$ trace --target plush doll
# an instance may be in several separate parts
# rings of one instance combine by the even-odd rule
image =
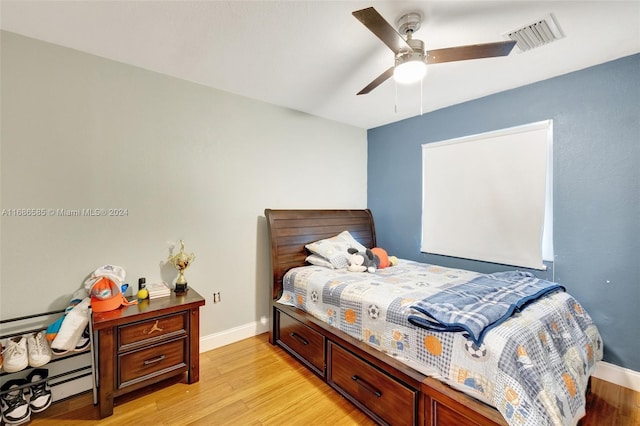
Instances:
[[[379,269],[382,269],[391,266],[387,252],[383,249],[379,247],[375,247],[370,250],[380,259],[379,265]]]
[[[364,252],[360,252],[354,248],[349,248],[348,251],[350,255],[349,259],[349,265],[347,269],[352,272],[367,272],[374,273],[377,269],[380,263],[380,259],[369,249]]]
[[[392,266],[396,266],[398,264],[398,260],[396,256],[388,256],[387,251],[379,247],[375,247],[370,250],[380,259],[379,269],[381,269]]]

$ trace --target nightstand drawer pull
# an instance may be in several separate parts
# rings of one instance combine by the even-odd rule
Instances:
[[[376,389],[364,380],[356,375],[352,376],[352,380],[353,380],[364,389],[379,398],[380,397],[382,396],[382,393]]]
[[[147,330],[148,329],[143,330],[143,333],[149,335],[156,331],[162,332],[164,330],[158,326],[159,322],[159,320],[156,320],[154,324],[151,328]]]
[[[165,355],[162,355],[160,356],[152,359],[146,360],[142,363],[146,366],[146,365],[150,365],[161,361],[164,359],[165,359]]]
[[[294,338],[299,341],[304,345],[308,345],[309,343],[307,340],[298,334],[294,332],[292,332],[291,334],[290,332],[290,337]]]

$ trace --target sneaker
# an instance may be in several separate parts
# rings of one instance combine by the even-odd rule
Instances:
[[[5,372],[12,373],[20,371],[24,369],[28,366],[27,341],[23,336],[19,336],[8,339],[6,343],[6,347],[3,352],[3,368]]]
[[[69,350],[63,349],[50,348],[53,355],[58,356],[60,356],[69,353]]]
[[[37,333],[33,333],[27,337],[28,353],[28,362],[31,367],[39,367],[48,363],[51,359],[52,354],[48,343],[46,340],[46,334],[44,330]]]
[[[51,405],[52,399],[52,394],[48,384],[48,369],[33,369],[26,378],[26,382],[29,383],[38,382],[29,387],[30,396],[29,405],[32,412],[38,413],[43,411]]]
[[[23,392],[25,388],[20,386],[26,385],[27,381],[23,379],[8,380],[1,388],[0,401],[2,416],[2,420],[8,425],[16,425],[30,421],[30,417],[31,411]]]
[[[77,343],[73,351],[78,352],[80,352],[85,350],[90,346],[91,340],[90,342],[90,337],[89,326],[87,325],[84,330]]]

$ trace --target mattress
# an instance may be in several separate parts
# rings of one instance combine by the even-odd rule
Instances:
[[[424,374],[435,378],[498,409],[510,425],[575,425],[585,412],[585,392],[589,376],[602,356],[602,339],[594,323],[579,303],[568,293],[559,291],[544,295],[487,332],[479,345],[466,332],[438,332],[414,325],[408,318],[421,314],[411,307],[423,299],[439,294],[447,288],[478,279],[484,275],[476,272],[420,263],[401,259],[397,266],[378,270],[374,273],[360,273],[317,266],[294,267],[285,275],[283,293],[278,303],[296,307]]]

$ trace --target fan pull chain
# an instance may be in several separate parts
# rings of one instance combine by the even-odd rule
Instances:
[[[398,84],[395,80],[394,82],[395,86],[395,98],[394,107],[394,111],[397,115],[398,111]]]
[[[423,113],[423,93],[424,95],[423,88],[423,84],[424,78],[420,80],[420,86],[421,84],[420,92],[421,96],[420,107],[420,114],[422,117]]]

